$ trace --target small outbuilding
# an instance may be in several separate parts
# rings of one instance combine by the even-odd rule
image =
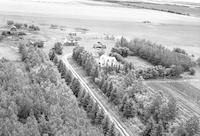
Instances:
[[[78,40],[80,40],[77,36],[77,34],[75,33],[69,33],[67,37],[65,39],[63,44],[66,46],[77,46],[78,44]]]
[[[17,31],[17,28],[13,25],[12,27],[11,25],[10,31]]]
[[[78,44],[79,43],[75,40],[71,40],[65,39],[64,41],[64,45],[67,46],[77,46]]]

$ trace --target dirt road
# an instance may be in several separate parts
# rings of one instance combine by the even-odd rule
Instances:
[[[124,128],[116,118],[109,112],[108,111],[106,106],[102,104],[101,100],[98,98],[92,90],[81,77],[74,69],[70,64],[67,59],[70,55],[69,54],[64,56],[63,57],[62,59],[67,68],[71,71],[74,76],[79,80],[81,84],[91,96],[99,105],[104,111],[105,113],[115,125],[116,129],[119,131],[122,136],[131,136]]]

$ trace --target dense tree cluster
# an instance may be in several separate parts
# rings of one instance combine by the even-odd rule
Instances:
[[[92,76],[94,81],[96,77],[98,77],[99,72],[98,65],[96,61],[92,55],[86,51],[85,51],[83,47],[77,46],[78,47],[74,48],[72,58],[73,56],[74,61],[75,59],[79,65],[83,66],[83,67],[86,71],[87,75]]]
[[[195,136],[195,134],[199,134],[200,132],[200,127],[199,129],[200,125],[199,118],[196,116],[192,116],[191,118],[186,121],[185,126],[186,127],[184,127],[186,131],[188,134],[188,136]]]
[[[169,68],[166,68],[160,65],[156,66],[155,66],[147,68],[139,69],[135,70],[135,72],[137,76],[138,77],[142,76],[145,79],[152,79],[163,78],[167,78],[178,77],[182,72],[182,71],[181,67],[177,67],[173,65]]]
[[[0,43],[2,41],[4,37],[1,35],[0,36]]]
[[[172,121],[174,121],[177,113],[176,101],[172,98],[167,101],[167,102],[162,99],[160,95],[157,95],[145,109],[146,112],[139,112],[140,116],[142,119],[147,125],[146,129],[145,130],[142,134],[143,135],[161,135],[167,133],[168,133],[169,127],[169,123]]]
[[[173,123],[177,115],[177,107],[175,99],[173,97],[167,99],[160,94],[156,94],[156,96],[149,95],[150,90],[142,83],[143,77],[147,78],[157,78],[157,76],[163,77],[167,75],[165,67],[161,66],[156,66],[151,68],[146,71],[139,71],[130,69],[126,71],[125,68],[121,68],[117,73],[116,69],[112,68],[108,70],[108,68],[100,68],[99,66],[97,70],[98,76],[95,77],[95,82],[103,93],[107,96],[109,101],[118,107],[120,113],[123,117],[127,119],[135,117],[138,117],[142,123],[146,126],[144,130],[141,134],[143,136],[150,136],[155,135],[159,136],[166,135],[170,135],[170,134],[175,136],[179,128],[175,128],[172,132],[170,124]],[[95,63],[94,64],[92,55],[85,51],[83,47],[76,47],[73,53],[73,57],[80,65],[84,67],[85,62],[88,58],[92,62],[91,66],[94,67]],[[167,70],[169,70],[169,74],[173,73],[176,74],[176,71],[171,71],[173,70],[173,66]],[[91,73],[87,75],[93,76]]]
[[[23,60],[26,66],[29,71],[26,70],[23,63],[5,61],[5,60],[0,61],[0,119],[0,135],[30,136],[32,135],[36,136],[45,135],[55,135],[62,136],[60,135],[73,136],[101,136],[102,132],[97,128],[92,126],[84,110],[78,107],[78,104],[71,90],[64,82],[60,77],[60,75],[54,65],[53,65],[39,48],[30,46],[31,47],[21,45],[19,50],[23,56]]]
[[[15,22],[12,20],[7,20],[7,26],[11,27],[12,26],[13,26],[17,29],[23,29],[28,28],[30,30],[35,31],[39,31],[40,29],[38,26],[34,25],[29,25],[28,27],[28,24],[24,23],[25,24],[21,23]]]
[[[178,48],[174,48],[173,51],[179,53],[186,55],[188,55],[184,49]]]
[[[23,26],[23,24],[21,23],[15,23],[13,24],[17,29],[21,29]]]
[[[77,61],[79,65],[83,66],[89,76],[93,76],[92,77],[103,93],[108,97],[109,101],[119,106],[121,102],[122,103],[121,108],[120,108],[123,116],[127,118],[136,116],[135,115],[135,110],[134,103],[133,101],[128,99],[123,102],[122,101],[120,98],[117,88],[113,86],[113,82],[108,80],[108,78],[107,76],[110,72],[115,71],[114,73],[116,73],[116,68],[108,67],[103,68],[105,69],[100,69],[97,64],[93,56],[86,51],[85,51],[83,47],[76,47],[75,49],[74,47],[73,56],[72,54],[73,59]],[[132,68],[129,69],[129,65],[125,65],[123,69],[119,70],[120,71],[128,71]]]
[[[191,66],[192,68],[193,64],[193,63],[190,57],[185,53],[183,53],[183,50],[176,49],[173,51],[170,50],[160,45],[155,44],[145,40],[141,40],[135,39],[129,42],[124,38],[122,37],[120,41],[117,42],[116,46],[125,47],[129,48],[129,50],[133,52],[135,55],[139,56],[144,59],[150,62],[155,65],[161,65],[168,68],[172,66],[173,65],[176,67],[181,67],[179,68],[183,70],[181,71],[188,71]],[[180,52],[182,53],[179,53]]]
[[[197,60],[197,63],[200,67],[200,56]]]
[[[32,31],[39,31],[40,29],[38,26],[34,25],[30,25],[29,27],[28,25],[28,29]]]
[[[76,97],[79,103],[79,106],[83,108],[86,111],[87,115],[87,116],[90,120],[92,124],[97,125],[102,129],[104,135],[107,136],[116,136],[117,134],[115,127],[104,112],[99,106],[90,96],[88,92],[85,91],[87,90],[82,89],[82,88],[78,79],[74,78],[71,73],[66,67],[64,63],[60,60],[58,63],[54,63],[56,64],[61,76],[65,81],[67,85],[69,85],[73,93]]]
[[[12,20],[7,20],[7,25],[10,26],[14,24],[14,21]]]
[[[111,49],[111,52],[115,53],[113,52],[115,52],[119,54],[124,57],[130,56],[133,55],[133,52],[130,51],[129,48],[125,47],[115,47]]]
[[[142,77],[145,79],[151,79],[164,78],[168,78],[177,77],[181,74],[183,70],[182,67],[177,67],[174,65],[170,66],[172,67],[166,68],[161,65],[155,66],[153,66],[148,68],[144,68],[136,69],[135,68],[133,64],[133,63],[130,62],[130,63],[125,60],[124,57],[123,57],[119,54],[116,52],[112,52],[114,53],[110,53],[110,56],[115,57],[117,61],[121,62],[124,66],[124,68],[123,68],[126,73],[130,70],[135,70],[136,75],[137,73],[137,77],[143,76]],[[192,74],[191,75],[195,73],[195,71],[192,71],[194,70],[190,68],[189,71],[191,71]]]
[[[192,116],[192,117],[188,119],[185,123],[180,125],[181,126],[177,126],[179,127],[174,131],[172,136],[199,136],[200,132],[199,125],[199,118],[196,116]]]
[[[41,40],[33,42],[33,44],[35,47],[42,48],[44,47],[44,41],[39,41]]]
[[[2,39],[7,36],[22,36],[26,35],[26,33],[21,31],[2,31],[2,32],[0,36]]]
[[[123,63],[124,64],[126,62],[124,58],[125,57],[122,57],[119,53],[115,52],[113,52],[108,55],[114,57],[115,57],[117,61]]]
[[[63,47],[62,43],[58,42],[57,42],[54,44],[53,51],[55,51],[56,54],[61,55],[63,52]]]

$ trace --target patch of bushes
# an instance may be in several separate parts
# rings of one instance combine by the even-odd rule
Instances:
[[[26,29],[28,26],[25,22],[23,25]]]
[[[174,48],[173,51],[179,53],[183,54],[188,55],[184,49],[178,48]]]
[[[21,23],[15,23],[14,25],[17,29],[21,29],[23,26],[23,24]]]
[[[21,31],[17,33],[18,36],[22,36],[26,35],[26,33]]]
[[[139,69],[135,70],[136,76],[139,78],[141,76],[145,79],[150,79],[165,78],[170,78],[179,77],[179,76],[183,71],[182,67],[178,67],[174,65],[169,68],[166,68],[160,65],[156,66],[155,66],[147,68]]]
[[[41,29],[39,27],[34,25],[31,25],[27,28],[29,28],[29,30],[35,31],[39,31]]]
[[[160,45],[158,45],[149,41],[143,40],[135,39],[129,42],[122,37],[121,40],[116,43],[117,46],[126,47],[130,49],[135,55],[139,56],[144,59],[150,62],[155,65],[161,65],[167,68],[172,67],[170,66],[174,65],[177,67],[182,67],[183,71],[182,72],[190,70],[188,69],[194,65],[194,63],[188,55],[181,53],[177,53],[177,51],[179,52],[184,52],[183,50],[175,49],[176,51],[172,51]]]
[[[9,31],[2,31],[1,35],[4,36],[8,36],[13,35],[13,33]]]
[[[200,57],[199,57],[196,62],[197,62],[197,63],[200,67]]]
[[[1,35],[0,36],[0,41],[2,41],[4,37]]]
[[[22,36],[26,35],[26,33],[21,31],[19,32],[5,31],[3,31],[1,35],[4,36],[12,36],[13,35],[18,36]]]
[[[115,53],[113,52],[115,52],[119,54],[124,57],[131,56],[134,54],[128,49],[130,48],[124,47],[115,47],[111,49],[111,52]]]
[[[113,52],[108,55],[114,57],[115,57],[117,61],[122,62],[120,63],[125,63],[126,62],[124,58],[118,53],[117,52]]]
[[[12,20],[7,20],[7,25],[10,26],[14,24],[14,21]]]
[[[93,56],[86,51],[85,51],[83,47],[77,47],[73,50],[73,54],[72,56],[75,61],[85,69],[89,76],[91,76],[93,80],[100,89],[107,97],[109,101],[117,106],[121,116],[127,119],[133,118],[133,117],[137,116],[146,127],[140,136],[149,136],[152,134],[158,135],[162,135],[166,132],[168,132],[169,127],[170,123],[174,121],[177,114],[176,100],[172,98],[168,101],[164,100],[162,95],[158,94],[155,96],[149,96],[148,92],[148,88],[142,83],[142,78],[137,78],[135,71],[129,71],[125,74],[124,71],[116,73],[113,68],[112,72],[105,72],[109,69],[105,68],[105,69],[98,68],[100,67],[95,66],[95,62],[93,62]],[[161,133],[157,128],[158,125],[162,129]],[[162,67],[157,69],[162,70]],[[118,87],[122,85],[124,87]],[[145,99],[143,98],[148,97]]]
[[[44,46],[44,41],[36,41],[33,43],[34,47],[43,48]]]
[[[58,42],[57,41],[54,45],[53,51],[54,50],[56,54],[61,55],[63,52],[63,47],[62,43]]]
[[[57,29],[58,27],[58,25],[52,24],[50,26],[51,29]]]
[[[189,69],[189,74],[191,75],[195,75],[195,73],[196,71],[192,68]]]

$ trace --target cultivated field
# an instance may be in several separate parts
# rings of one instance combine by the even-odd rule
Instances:
[[[109,53],[111,49],[115,44],[115,40],[106,40],[104,35],[113,35],[117,38],[124,36],[130,39],[135,38],[142,38],[161,44],[170,49],[177,47],[184,49],[190,54],[194,54],[196,57],[200,56],[200,26],[199,28],[200,19],[195,17],[178,15],[174,14],[160,12],[155,10],[137,9],[128,8],[110,5],[105,5],[83,2],[77,2],[73,3],[71,8],[66,8],[67,4],[59,3],[45,3],[39,4],[36,2],[29,3],[29,4],[21,2],[22,8],[15,11],[10,11],[11,5],[0,2],[0,9],[5,11],[0,12],[0,33],[4,30],[9,30],[5,25],[7,20],[12,20],[19,22],[38,25],[40,28],[40,32],[31,32],[23,30],[27,35],[23,37],[23,40],[19,40],[18,37],[9,37],[0,41],[0,58],[4,57],[10,60],[16,61],[20,60],[20,56],[18,52],[18,45],[21,43],[25,43],[30,40],[40,40],[44,41],[44,51],[47,55],[56,42],[63,42],[68,33],[72,32],[76,32],[78,37],[80,38],[79,44],[85,47],[86,50],[95,54],[97,53],[97,50],[93,48],[93,45],[100,42],[106,45],[105,53]],[[199,82],[185,79],[187,81],[174,81],[170,80],[165,82],[153,81],[144,81],[145,84],[155,91],[162,91],[166,96],[171,95],[176,98],[180,110],[179,111],[178,121],[185,120],[194,114],[200,117],[200,87]],[[129,120],[122,119],[118,112],[116,107],[109,103],[108,98],[101,93],[91,81],[91,80],[81,68],[75,64],[73,64],[77,73],[79,73],[82,77],[93,90],[104,105],[108,108],[109,112],[121,122],[129,133],[132,134],[138,133],[145,128],[144,127],[140,120],[134,117]],[[137,68],[146,68],[152,66],[151,64],[135,56],[124,58],[131,63]],[[166,5],[160,6],[152,4],[144,4],[139,6],[147,6],[151,8],[162,8],[166,10],[170,8]],[[63,47],[63,55],[71,54],[74,47]],[[199,10],[194,12],[188,10],[183,12],[186,13],[193,14],[199,17]],[[182,7],[172,6],[170,10],[176,9],[179,13],[183,11]],[[32,15],[28,14],[29,7],[34,12]],[[199,72],[197,72],[195,78],[200,79]],[[83,33],[80,28],[87,29],[87,32]],[[46,12],[48,11],[56,11],[56,14]],[[51,28],[52,23],[56,28]],[[43,6],[47,6],[47,8],[43,10]],[[46,13],[41,15],[39,11]],[[150,21],[150,23],[144,23],[144,21]],[[57,7],[58,11],[53,7]],[[86,9],[91,9],[88,11],[84,10]],[[97,13],[94,17],[93,13]],[[66,15],[61,12],[66,12]],[[101,13],[107,13],[105,15]]]
[[[187,3],[183,4],[175,4],[175,1],[174,4],[169,2],[170,1],[160,1],[160,3],[155,1],[151,2],[146,2],[142,0],[140,1],[127,1],[113,0],[112,3],[117,3],[128,7],[139,8],[149,9],[156,10],[164,12],[168,12],[176,14],[188,15],[193,16],[200,17],[200,9],[199,9],[197,4],[195,5],[196,4],[187,5]],[[103,0],[105,1],[109,1],[109,2],[112,0]]]
[[[0,2],[0,22],[4,22],[9,19],[16,20],[27,21],[36,24],[48,24],[46,25],[54,24],[66,27],[66,29],[71,29],[79,27],[89,29],[90,31],[97,32],[100,36],[104,33],[116,36],[117,37],[123,36],[127,37],[131,39],[136,38],[144,38],[151,41],[155,42],[171,49],[175,47],[179,47],[185,49],[189,54],[193,54],[196,56],[200,56],[200,47],[199,49],[200,41],[199,37],[200,35],[200,19],[196,17],[186,16],[174,14],[152,10],[132,8],[121,7],[114,4],[106,4],[102,2],[93,2],[86,0],[78,0],[62,2],[58,1],[51,2],[48,0],[44,0],[48,2],[30,1],[22,1],[18,2],[14,1],[14,4],[9,1],[4,1]],[[58,36],[55,32],[52,36],[55,38]],[[147,24],[143,23],[145,21],[150,21],[151,23]],[[14,9],[13,5],[17,5]]]
[[[170,95],[176,98],[180,109],[180,119],[183,118],[184,120],[193,115],[196,115],[200,117],[200,106],[199,102],[200,98],[200,90],[187,82],[171,81],[163,81],[165,82],[153,81],[151,82],[147,81],[146,84],[147,85],[152,89],[156,91],[160,91],[167,96]],[[197,82],[199,82],[198,80]],[[145,84],[145,81],[144,82]]]

